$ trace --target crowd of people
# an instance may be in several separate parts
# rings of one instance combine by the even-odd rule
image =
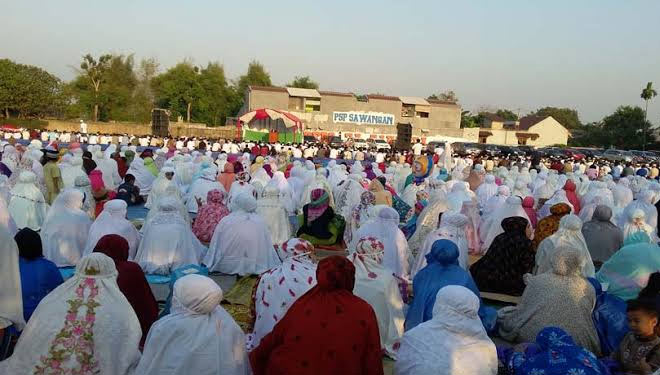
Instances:
[[[660,185],[654,166],[614,164],[606,161],[547,158],[540,155],[453,155],[450,143],[427,151],[418,143],[405,152],[331,147],[317,143],[300,145],[43,132],[37,133],[5,136],[0,152],[0,374],[383,374],[383,357],[393,360],[395,375],[441,374],[653,374],[660,370],[660,251],[658,233]],[[170,277],[170,293],[164,308],[156,299],[146,276]],[[249,317],[243,322],[228,308],[237,295],[248,302]],[[223,291],[210,275],[237,275],[233,290]],[[128,219],[128,211],[147,209],[146,216]]]

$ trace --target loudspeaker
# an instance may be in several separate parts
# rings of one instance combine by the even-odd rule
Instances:
[[[158,137],[167,137],[169,134],[169,112],[164,109],[154,108],[152,111],[152,134]]]
[[[411,145],[412,135],[412,125],[410,124],[399,123],[397,126],[397,138],[396,142],[395,147],[400,150],[406,150],[410,149]]]

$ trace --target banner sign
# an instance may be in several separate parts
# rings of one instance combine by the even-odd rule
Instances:
[[[361,112],[350,111],[346,112],[333,112],[333,123],[352,123],[362,125],[393,125],[395,120],[395,116],[391,114],[374,112]]]

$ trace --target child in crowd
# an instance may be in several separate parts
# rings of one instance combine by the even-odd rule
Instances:
[[[656,330],[658,323],[658,312],[655,305],[655,301],[648,299],[636,299],[628,302],[627,313],[630,332],[624,337],[619,346],[618,350],[611,354],[613,359],[619,362],[623,374],[638,374],[649,375],[660,369],[660,339],[657,334]]]
[[[117,194],[116,198],[124,200],[129,206],[133,205],[137,205],[143,203],[143,199],[140,195],[140,188],[134,185],[135,181],[135,177],[131,174],[126,174],[124,180],[125,182],[119,186],[117,190]]]

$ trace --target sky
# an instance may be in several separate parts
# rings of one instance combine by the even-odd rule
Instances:
[[[163,71],[186,58],[201,66],[213,61],[223,64],[228,77],[235,78],[244,73],[250,60],[258,60],[267,68],[275,85],[283,85],[297,75],[310,75],[324,90],[423,97],[447,90],[455,91],[464,109],[474,111],[484,108],[508,108],[523,115],[547,105],[576,108],[583,122],[598,121],[621,105],[644,105],[639,94],[650,80],[660,93],[660,0],[501,0],[405,1],[373,0],[293,1],[216,1],[124,0],[102,1],[76,0],[53,1],[33,0],[0,0],[0,57],[41,67],[65,80],[72,79],[83,55],[90,53],[96,56],[105,53],[134,54],[136,59],[155,57]],[[649,105],[649,120],[660,126],[660,96]]]

